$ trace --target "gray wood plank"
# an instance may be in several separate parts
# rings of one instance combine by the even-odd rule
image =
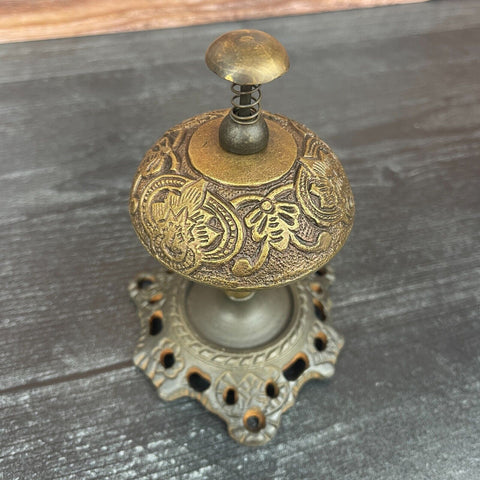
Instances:
[[[151,478],[289,478],[476,479],[480,470],[479,287],[480,283],[479,226],[480,91],[479,79],[480,3],[462,0],[180,29],[1,46],[0,80],[0,279],[0,470],[6,479]],[[220,420],[189,399],[167,404],[158,400],[147,380],[129,364],[139,327],[125,288],[136,272],[155,268],[155,263],[140,246],[129,223],[127,204],[131,178],[146,148],[169,127],[193,114],[227,105],[229,88],[203,66],[203,50],[216,35],[240,26],[264,29],[279,37],[291,54],[292,71],[264,89],[265,107],[301,121],[317,132],[340,156],[351,181],[357,204],[356,224],[347,245],[333,262],[338,278],[332,290],[335,323],[347,340],[333,381],[306,385],[296,406],[287,413],[277,439],[262,449],[246,449],[230,441]]]
[[[2,470],[7,479],[33,479],[66,480],[98,478],[121,479],[223,479],[229,476],[236,478],[346,478],[475,478],[479,463],[474,449],[478,444],[478,418],[470,416],[477,403],[471,390],[459,384],[433,390],[430,382],[422,382],[423,371],[392,365],[389,380],[352,368],[358,360],[351,348],[342,362],[344,373],[328,384],[313,383],[307,385],[301,395],[297,406],[284,417],[282,428],[275,440],[266,447],[255,449],[239,446],[231,441],[222,428],[221,421],[192,400],[183,399],[171,404],[159,401],[154,392],[132,367],[11,394],[2,401],[4,433],[10,439],[3,449],[4,460]],[[421,369],[427,372],[439,368],[436,361],[420,355],[426,362]],[[369,355],[362,351],[362,363],[379,362],[378,354]]]
[[[123,69],[132,67],[145,68],[186,61],[198,61],[205,53],[204,41],[209,42],[226,31],[238,28],[254,28],[259,25],[283,42],[288,43],[290,52],[294,47],[300,51],[308,47],[308,38],[320,38],[321,42],[313,40],[318,49],[330,46],[419,35],[435,31],[451,31],[478,26],[479,6],[477,0],[462,0],[456,3],[454,9],[449,0],[436,0],[434,5],[407,5],[384,8],[360,9],[353,12],[332,12],[327,14],[277,18],[273,21],[255,20],[148,32],[116,34],[113,41],[111,35],[74,38],[43,41],[41,52],[35,45],[41,42],[30,42],[0,45],[0,56],[3,65],[0,74],[0,82],[18,81]],[[117,47],[112,47],[112,43],[118,43]],[[401,23],[395,20],[401,18]]]

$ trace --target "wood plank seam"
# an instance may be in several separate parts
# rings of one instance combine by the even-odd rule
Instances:
[[[80,36],[178,27],[213,23],[238,21],[251,19],[308,14],[329,11],[382,6],[396,4],[418,3],[427,0],[260,0],[239,2],[234,0],[212,0],[207,2],[203,0],[84,0],[80,3],[76,0],[66,0],[60,1],[48,0],[33,2],[22,0],[14,0],[0,4],[0,43]]]

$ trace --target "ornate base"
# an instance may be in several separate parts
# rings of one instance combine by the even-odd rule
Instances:
[[[334,278],[331,269],[324,268],[316,273],[286,287],[257,291],[253,297],[242,300],[231,300],[220,290],[200,285],[167,271],[162,271],[156,274],[140,274],[129,286],[130,294],[137,307],[142,331],[134,356],[134,361],[152,381],[162,399],[170,401],[186,395],[198,399],[207,409],[221,417],[227,424],[230,436],[242,444],[256,446],[264,444],[274,436],[279,426],[282,413],[294,404],[296,395],[303,384],[313,378],[327,378],[333,376],[335,363],[343,342],[342,337],[328,325],[330,303],[327,291]]]

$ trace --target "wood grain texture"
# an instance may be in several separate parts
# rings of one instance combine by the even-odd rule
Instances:
[[[424,0],[245,0],[241,1],[227,0],[84,0],[38,0],[34,1],[18,0],[11,0],[0,3],[0,43],[111,33],[126,31],[136,31],[251,19],[315,13],[328,11],[396,4],[416,3]]]
[[[480,467],[479,290],[480,280],[479,229],[480,129],[478,80],[479,76],[480,6],[476,0],[462,0],[177,29],[9,45],[0,48],[0,253],[0,471],[2,480],[153,479],[349,479],[477,480]],[[264,89],[265,107],[306,123],[337,152],[351,181],[358,209],[352,236],[333,263],[338,278],[332,289],[334,326],[347,337],[333,380],[306,384],[295,407],[284,416],[278,436],[264,448],[250,449],[231,442],[221,421],[192,400],[162,403],[144,376],[130,365],[139,323],[125,286],[137,272],[156,268],[131,229],[127,206],[131,180],[144,151],[169,127],[194,114],[225,106],[229,100],[228,85],[210,73],[203,63],[204,48],[219,34],[240,26],[268,30],[286,46],[291,58],[291,72]]]

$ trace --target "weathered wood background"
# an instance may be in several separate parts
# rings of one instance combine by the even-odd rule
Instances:
[[[326,11],[371,7],[392,4],[402,4],[419,2],[427,0],[60,0],[9,0],[0,2],[0,42],[7,42],[46,39],[141,30],[176,27],[211,23],[314,13]]]
[[[480,122],[480,3],[475,0],[461,0],[167,30],[0,46],[0,250],[1,254],[0,327],[0,478],[7,480],[150,479],[402,479],[477,479],[480,468],[479,288]],[[302,121],[326,140],[342,160],[356,196],[357,216],[352,236],[333,263],[338,279],[332,290],[334,323],[347,339],[335,377],[327,383],[311,382],[301,391],[298,402],[284,417],[278,436],[263,449],[239,447],[227,435],[223,422],[190,399],[164,404],[130,360],[139,330],[135,310],[126,291],[127,283],[136,273],[156,266],[138,241],[130,225],[127,208],[130,182],[143,153],[164,130],[189,116],[229,104],[228,86],[203,65],[204,50],[217,35],[239,26],[263,29],[278,37],[291,55],[292,71],[264,89],[265,107]]]

